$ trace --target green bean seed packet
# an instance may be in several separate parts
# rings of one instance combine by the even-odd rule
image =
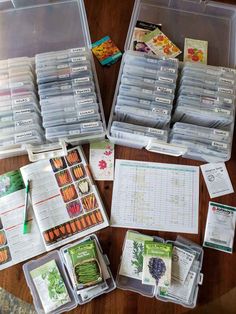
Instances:
[[[95,242],[93,240],[87,241],[76,245],[68,249],[68,251],[71,261],[72,271],[76,284],[78,290],[95,285],[103,281],[101,266],[100,266]]]

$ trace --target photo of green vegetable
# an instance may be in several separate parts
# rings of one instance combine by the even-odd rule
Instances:
[[[132,266],[133,264],[135,274],[138,274],[142,272],[143,266],[143,257],[144,247],[143,243],[135,241],[133,243],[133,259],[131,261]]]
[[[16,170],[17,171],[12,171],[0,176],[0,197],[2,197],[7,195],[25,188],[25,186],[20,171]]]
[[[89,285],[93,283],[95,283],[101,280],[101,278],[99,266],[97,261],[93,259],[89,260],[75,266],[75,271],[78,283],[81,284],[85,285]]]

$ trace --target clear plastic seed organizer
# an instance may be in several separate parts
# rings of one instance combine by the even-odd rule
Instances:
[[[0,4],[0,35],[1,39],[0,54],[0,127],[1,131],[0,146],[0,159],[28,153],[30,160],[35,161],[42,158],[51,158],[66,154],[66,144],[76,145],[104,139],[106,134],[106,127],[98,81],[93,57],[90,49],[91,43],[88,24],[83,0],[34,0],[7,0]]]
[[[148,236],[132,230],[128,230],[123,245],[123,249],[121,259],[116,278],[116,284],[119,289],[132,291],[147,297],[155,298],[161,301],[179,304],[187,308],[192,308],[196,307],[199,289],[199,285],[202,285],[203,279],[203,275],[201,272],[204,252],[201,246],[180,236],[177,237],[175,241],[166,240],[155,236]],[[187,259],[191,258],[192,262],[185,280],[184,280],[182,276],[183,282],[176,281],[171,278],[171,283],[167,290],[155,285],[147,284],[142,283],[143,273],[143,259],[140,258],[140,254],[143,258],[144,246],[144,242],[147,241],[171,244],[181,252],[179,254],[173,253],[172,260],[172,265],[174,259],[180,259],[179,265],[185,268],[186,264],[182,265],[181,255],[184,254]],[[184,271],[179,269],[178,273],[180,278]],[[173,275],[173,264],[172,266],[172,277]]]
[[[99,241],[96,235],[94,234],[86,237],[81,240],[65,246],[60,249],[52,252],[38,259],[30,261],[23,265],[23,269],[27,284],[31,292],[33,298],[33,302],[37,313],[44,313],[57,314],[69,311],[77,307],[77,306],[85,304],[97,297],[110,292],[116,288],[116,284],[114,280],[113,276],[109,267],[109,261],[107,255],[104,254]],[[68,249],[72,249],[79,245],[89,241],[93,241],[96,247],[97,257],[102,279],[103,280],[99,283],[91,285],[82,289],[77,289],[74,285],[74,274],[72,270],[71,260],[68,257]],[[57,306],[54,310],[48,311],[45,310],[45,304],[48,305],[46,301],[47,299],[47,289],[46,284],[42,285],[41,289],[37,290],[36,285],[38,278],[34,277],[33,273],[46,264],[55,261],[57,267],[64,283],[70,299],[61,306]],[[44,303],[42,300],[42,293],[44,298]],[[91,263],[91,259],[87,261]]]
[[[125,45],[125,52],[123,56],[107,132],[109,139],[115,144],[138,148],[144,148],[150,151],[163,154],[199,160],[207,162],[228,161],[231,156],[235,118],[236,90],[236,6],[210,1],[188,0],[136,0]],[[185,38],[190,38],[208,41],[208,66],[197,63],[182,62],[183,53],[176,59],[160,59],[154,54],[133,51],[133,34],[137,21],[162,25],[162,30],[184,53],[184,46]],[[224,38],[224,49],[219,38]]]

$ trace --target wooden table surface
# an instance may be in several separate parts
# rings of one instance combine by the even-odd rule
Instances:
[[[130,0],[117,1],[115,0],[95,0],[97,1],[86,0],[85,3],[92,41],[96,41],[106,35],[110,35],[119,48],[123,49],[131,15],[134,1]],[[210,249],[204,249],[204,256],[203,267],[204,279],[203,284],[200,288],[197,309],[199,313],[212,313],[201,310],[206,305],[220,298],[231,291],[236,287],[236,253],[231,254],[223,253]],[[75,309],[72,313],[81,313],[86,314],[97,313],[118,313],[123,314],[144,313],[148,310],[148,313],[186,313],[190,310],[180,306],[169,303],[164,303],[153,299],[147,298],[135,293],[116,289],[111,293],[100,297],[94,300],[87,305]],[[110,260],[112,273],[116,276],[117,269],[119,264],[123,241],[127,229],[115,228],[110,227],[97,233],[105,253],[107,253]],[[0,286],[25,301],[32,303],[32,299],[28,288],[25,281],[22,269],[23,264],[19,264],[1,272],[0,277]],[[96,65],[104,107],[106,119],[108,121],[120,63],[119,62],[109,68],[102,68],[97,62]],[[181,164],[190,165],[200,165],[200,162],[179,158],[170,157],[152,153],[146,151],[117,146],[115,153],[116,158]],[[202,245],[203,240],[209,199],[208,193],[201,175],[200,180],[199,234],[195,235],[186,234],[182,235]],[[28,163],[28,159],[25,155],[20,157],[5,159],[0,162],[0,174],[12,170],[16,169]],[[108,213],[110,215],[112,192],[112,182],[99,182],[98,187]],[[231,159],[227,164],[228,170],[235,189],[236,189],[236,144],[234,140],[234,146]],[[227,205],[236,206],[236,193],[213,200]],[[220,301],[214,313],[231,313],[225,301]],[[155,232],[147,231],[146,234],[157,235],[169,239],[175,239],[178,234],[163,232]],[[236,294],[234,289],[232,301],[236,313]],[[235,5],[236,1],[224,1]],[[86,153],[88,153],[88,146],[85,146]]]

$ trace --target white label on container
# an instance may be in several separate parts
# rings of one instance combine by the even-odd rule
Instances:
[[[69,118],[65,119],[66,123],[70,123],[77,122],[77,118]]]
[[[229,132],[228,131],[218,130],[214,129],[213,132],[215,135],[221,135],[227,137],[229,136]]]
[[[79,48],[73,48],[70,50],[72,54],[73,53],[84,52],[86,51],[86,48],[85,47],[81,47]]]
[[[148,58],[146,59],[148,63],[157,63],[159,61],[155,59]]]
[[[142,91],[143,93],[152,94],[152,91],[147,89],[142,89]]]
[[[67,64],[61,64],[63,65],[59,65],[58,64],[57,69],[62,69],[67,68],[70,66]]]
[[[78,89],[74,91],[75,95],[83,94],[88,93],[89,93],[93,90],[90,88],[84,88],[82,89]]]
[[[162,98],[160,97],[156,97],[155,100],[157,102],[159,102],[167,104],[171,104],[171,100],[169,99]]]
[[[80,78],[76,78],[71,81],[75,84],[83,82],[89,82],[90,81],[90,77],[84,77]]]
[[[165,77],[158,77],[158,81],[165,82],[173,83],[175,81],[173,79]]]
[[[62,74],[58,76],[59,79],[63,79],[71,77],[70,76],[70,74]]]
[[[147,100],[140,100],[139,102],[140,104],[149,105],[151,104],[151,102]]]
[[[75,107],[66,107],[65,109],[64,107],[64,112],[70,112],[75,110]]]
[[[14,104],[21,104],[25,103],[30,102],[30,98],[29,97],[25,97],[25,98],[16,99],[14,100]]]
[[[221,77],[220,79],[219,77],[219,81],[225,83],[227,83],[228,85],[228,83],[232,85],[234,85],[235,81],[231,79]]]
[[[2,117],[0,120],[2,122],[6,122],[14,120],[11,118],[13,117],[6,116],[8,117]]]
[[[83,104],[90,104],[94,102],[93,98],[84,98],[86,99],[81,99],[77,101],[77,103],[78,105]]]
[[[154,134],[160,135],[164,135],[164,130],[157,129],[153,128],[148,128],[148,132]]]
[[[206,72],[208,74],[213,75],[217,75],[218,74],[218,70],[211,69],[207,69]]]
[[[223,98],[223,101],[227,103],[228,104],[232,104],[233,102],[233,100],[228,98]]]
[[[86,123],[82,124],[82,128],[86,129],[87,128],[92,128],[99,127],[99,123],[97,122],[89,122],[91,123]]]
[[[236,74],[236,69],[222,67],[220,68],[223,73],[232,73]]]
[[[214,112],[215,111],[217,113],[221,113],[225,114],[230,115],[230,111],[225,109],[219,108],[215,108]]]
[[[167,115],[168,114],[168,110],[156,108],[153,108],[152,110],[153,112],[162,114]]]
[[[219,87],[218,90],[220,92],[229,94],[233,94],[234,90],[233,92],[233,89],[231,89]]]
[[[14,115],[18,115],[31,113],[31,109],[20,109],[18,110],[14,110],[13,113]]]
[[[32,137],[33,135],[32,131],[29,131],[20,133],[14,135],[15,139],[16,144],[18,141],[21,141],[25,138]]]
[[[15,126],[18,127],[30,125],[33,123],[33,119],[25,119],[27,120],[23,120],[17,121],[15,122]]]
[[[176,70],[172,68],[165,67],[161,66],[160,71],[165,72],[167,72],[175,74],[176,72]]]
[[[211,90],[204,89],[204,93],[207,94],[211,95],[215,95],[215,91],[211,91]]]
[[[69,135],[75,135],[80,134],[80,130],[71,130],[70,132],[69,130]]]
[[[151,69],[144,68],[144,71],[147,73],[156,73],[156,71]]]
[[[166,93],[172,94],[173,90],[169,88],[158,86],[156,87],[157,91],[161,92]]]
[[[63,85],[59,88],[62,90],[67,90],[72,88],[73,87],[69,84],[70,85]]]
[[[77,57],[71,58],[71,62],[74,63],[82,61],[86,61],[87,58],[84,56],[80,56],[82,57]]]
[[[91,109],[92,110],[86,110],[78,112],[78,115],[81,116],[85,116],[90,115],[95,113],[95,110]]]
[[[76,67],[72,68],[72,73],[77,73],[78,72],[85,71],[89,68],[86,66],[79,66],[81,67]]]
[[[144,82],[152,84],[156,81],[151,79],[145,78],[144,77]]]
[[[202,97],[201,99],[201,103],[206,104],[214,104],[216,100],[217,99],[214,99],[206,97]]]
[[[228,145],[224,143],[220,142],[213,141],[212,144],[213,148],[214,147],[220,148],[227,149]]]

